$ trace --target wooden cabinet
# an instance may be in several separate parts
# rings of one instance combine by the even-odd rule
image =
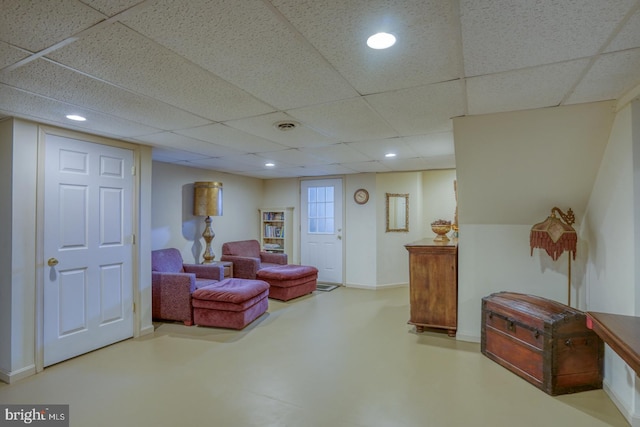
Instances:
[[[421,332],[430,328],[446,330],[449,336],[455,336],[457,326],[457,242],[437,243],[430,239],[425,239],[405,245],[409,253],[410,285],[410,319],[408,323],[416,326],[416,331]]]
[[[266,208],[260,209],[261,240],[260,239],[261,250],[274,253],[284,253],[288,255],[290,262],[292,258],[292,232],[293,210],[292,206],[285,208],[274,208],[268,209]]]

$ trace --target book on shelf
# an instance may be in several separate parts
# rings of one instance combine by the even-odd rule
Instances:
[[[284,238],[284,228],[280,226],[266,225],[264,227],[264,237],[269,238]]]
[[[263,215],[263,220],[270,221],[284,221],[284,213],[282,212],[264,212]]]

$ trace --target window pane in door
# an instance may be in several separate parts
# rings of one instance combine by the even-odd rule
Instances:
[[[308,229],[308,233],[327,234],[334,234],[334,188],[330,186],[328,187],[310,187],[308,191]]]

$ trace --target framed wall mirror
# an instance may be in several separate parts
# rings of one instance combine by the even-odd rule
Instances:
[[[402,194],[386,193],[386,232],[409,232],[409,194]]]

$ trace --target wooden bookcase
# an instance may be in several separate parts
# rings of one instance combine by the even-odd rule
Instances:
[[[278,253],[287,253],[290,262],[292,261],[293,223],[293,207],[288,207],[284,208],[263,208],[259,210],[260,218],[260,244],[263,251]]]

